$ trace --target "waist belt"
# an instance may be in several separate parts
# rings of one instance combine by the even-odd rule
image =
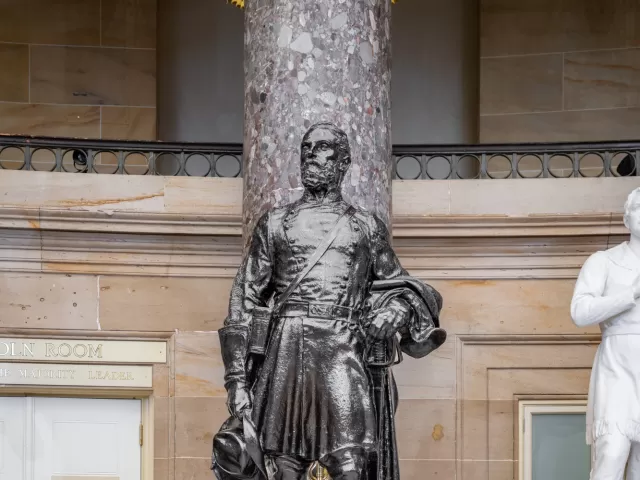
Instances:
[[[283,317],[297,317],[301,316],[343,321],[356,324],[358,323],[362,315],[362,311],[356,311],[349,307],[338,305],[322,303],[300,302],[288,302],[283,305],[278,316]]]

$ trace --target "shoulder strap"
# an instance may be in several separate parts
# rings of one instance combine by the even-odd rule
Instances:
[[[273,311],[276,315],[291,294],[304,278],[317,263],[334,241],[340,229],[349,221],[356,211],[353,206],[349,206],[336,223],[332,229],[323,239],[317,247],[313,254],[309,259],[305,267],[295,278],[280,296],[277,302],[274,306]]]

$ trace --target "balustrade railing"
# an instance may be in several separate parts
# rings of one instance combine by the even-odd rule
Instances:
[[[393,148],[394,179],[441,179],[556,178],[636,175],[640,154],[640,141],[622,142],[477,145],[431,145],[397,146]],[[79,173],[219,177],[242,177],[242,144],[179,143],[74,139],[0,135],[0,169]]]

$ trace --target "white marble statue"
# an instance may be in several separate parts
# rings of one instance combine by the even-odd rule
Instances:
[[[630,194],[625,205],[624,223],[631,233],[630,240],[605,251],[595,252],[583,265],[576,284],[571,306],[571,314],[576,326],[600,325],[602,340],[595,356],[590,383],[587,417],[587,443],[592,445],[592,459],[591,480],[622,480],[626,472],[626,480],[640,480],[640,187]]]

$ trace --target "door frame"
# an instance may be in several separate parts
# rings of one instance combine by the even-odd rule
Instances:
[[[534,414],[555,414],[578,413],[586,413],[587,409],[587,400],[521,400],[518,407],[519,409],[519,480],[532,480],[532,418]]]
[[[0,396],[37,397],[102,399],[133,399],[141,401],[141,422],[142,428],[141,443],[141,480],[154,480],[154,399],[152,389],[125,389],[117,390],[100,387],[54,387],[32,386],[1,386],[0,391]]]

